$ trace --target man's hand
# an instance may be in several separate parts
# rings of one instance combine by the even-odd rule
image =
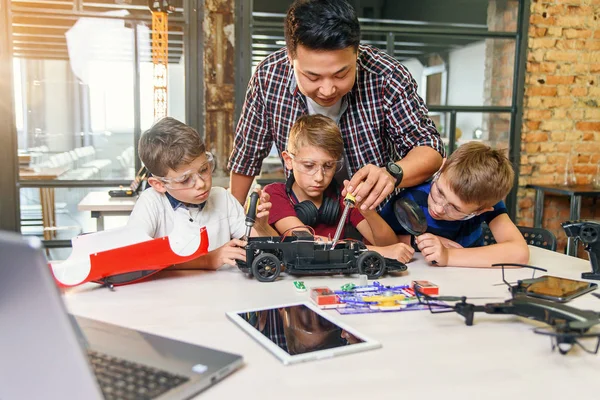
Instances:
[[[212,257],[211,257],[216,265],[221,266],[225,264],[232,265],[236,265],[235,260],[239,260],[246,261],[246,251],[244,247],[246,246],[247,242],[242,240],[237,239],[233,239],[211,253]]]
[[[390,175],[384,167],[378,167],[372,164],[367,164],[355,173],[350,181],[344,181],[345,188],[342,192],[343,197],[349,192],[355,196],[357,203],[362,203],[359,209],[366,210],[374,210],[395,188],[395,178]]]
[[[272,204],[270,201],[270,194],[259,189],[256,190],[259,194],[260,199],[257,208],[257,212],[254,226],[251,232],[251,235],[256,236],[277,236],[280,234],[269,225],[269,215]]]
[[[442,242],[441,238],[435,235],[428,233],[426,233],[415,237],[415,242],[423,255],[428,262],[434,265],[443,267],[448,265],[448,249]]]
[[[266,192],[262,191],[260,188],[255,191],[258,192],[260,200],[257,207],[256,222],[260,224],[267,224],[268,226],[268,221],[269,211],[273,205],[270,202],[270,195]]]

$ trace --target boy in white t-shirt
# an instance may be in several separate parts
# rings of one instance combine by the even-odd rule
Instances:
[[[196,130],[173,118],[167,117],[157,122],[141,136],[139,143],[139,153],[141,160],[151,174],[147,182],[152,186],[140,194],[127,225],[141,227],[149,236],[156,238],[168,235],[174,227],[175,219],[184,224],[192,224],[198,227],[206,227],[209,240],[208,253],[194,260],[178,265],[184,268],[217,269],[225,264],[235,265],[235,260],[245,260],[245,241],[241,240],[245,233],[245,213],[241,205],[231,194],[221,187],[212,188],[213,156],[209,153]],[[269,195],[259,191],[260,200],[257,210],[257,217],[250,236],[270,236],[278,234],[268,225],[268,217],[271,206]]]

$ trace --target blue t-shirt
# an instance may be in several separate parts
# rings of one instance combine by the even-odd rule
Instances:
[[[428,198],[431,186],[431,181],[417,186],[408,188],[399,193],[397,197],[391,200],[381,211],[381,215],[397,234],[409,234],[401,226],[395,217],[393,210],[393,204],[396,199],[405,197],[415,201],[423,210],[427,219],[427,232],[455,241],[464,247],[477,247],[483,245],[483,235],[481,226],[483,222],[489,223],[499,215],[507,213],[506,207],[503,201],[498,202],[494,207],[494,211],[488,211],[467,220],[461,220],[449,221],[433,219],[429,213],[428,208]]]

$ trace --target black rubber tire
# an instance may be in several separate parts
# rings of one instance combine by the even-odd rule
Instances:
[[[378,253],[373,251],[366,251],[359,256],[357,260],[357,264],[360,274],[367,275],[368,279],[375,279],[379,278],[384,274],[386,270],[385,261],[384,257]]]
[[[275,281],[281,272],[281,262],[274,254],[268,253],[262,253],[255,258],[252,264],[252,272],[254,276],[258,281],[263,282],[271,282]]]

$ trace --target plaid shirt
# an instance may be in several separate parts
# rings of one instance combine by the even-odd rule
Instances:
[[[444,156],[444,147],[439,134],[427,114],[428,110],[417,93],[417,85],[405,67],[384,52],[370,46],[360,45],[358,52],[356,81],[352,89],[342,100],[348,105],[339,122],[351,175],[368,163],[383,167],[387,162],[400,160],[413,148],[419,146],[430,146]],[[308,113],[306,98],[298,89],[292,66],[289,61],[286,47],[266,58],[257,68],[249,84],[241,117],[236,129],[233,148],[228,167],[233,172],[249,176],[259,175],[263,160],[269,153],[274,142],[280,154],[286,149],[288,134],[292,125],[299,117]],[[386,203],[390,196],[382,204]]]

